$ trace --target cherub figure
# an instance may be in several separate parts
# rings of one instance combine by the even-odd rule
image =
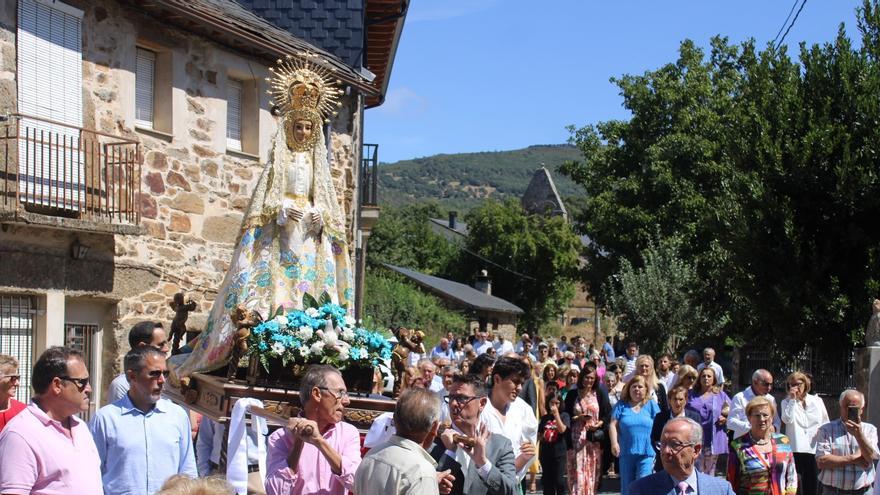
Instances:
[[[408,359],[410,352],[425,353],[423,342],[425,336],[424,332],[417,330],[413,330],[401,327],[394,333],[399,342],[392,351],[392,372],[395,378],[393,395],[397,397],[400,391],[401,383],[405,376]]]
[[[243,305],[238,305],[230,311],[230,319],[237,329],[233,337],[233,345],[229,362],[227,366],[227,379],[230,383],[234,380],[240,359],[247,351],[247,339],[250,334],[251,329],[264,321],[257,311],[249,310]]]
[[[171,326],[171,333],[173,338],[171,351],[172,355],[176,355],[180,353],[180,341],[187,331],[186,327],[186,323],[189,313],[197,309],[197,304],[191,300],[185,303],[184,302],[185,297],[183,292],[179,292],[173,296],[173,300],[168,304],[175,313]]]

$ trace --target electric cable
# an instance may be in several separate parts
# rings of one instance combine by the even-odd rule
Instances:
[[[805,5],[807,0],[803,0],[800,7],[782,37],[779,41],[775,48],[777,51],[784,41],[785,38],[789,32],[796,22],[799,16]]]

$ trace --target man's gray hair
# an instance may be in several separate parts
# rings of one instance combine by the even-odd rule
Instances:
[[[764,374],[769,375],[770,377],[770,381],[772,381],[772,375],[768,370],[764,369],[758,369],[753,372],[751,379],[752,383],[759,380],[760,379],[762,379]]]
[[[311,365],[301,379],[300,388],[300,398],[301,406],[304,408],[310,399],[311,391],[316,387],[320,388],[327,387],[329,374],[340,374],[337,368],[327,365]]]
[[[710,352],[710,350],[712,354],[716,354],[716,351],[711,347],[707,347],[703,349],[703,353]]]
[[[395,407],[393,418],[395,427],[399,436],[410,439],[421,437],[428,433],[436,422],[440,421],[440,400],[437,394],[427,389],[421,388],[409,388],[401,394]]]
[[[862,408],[865,404],[864,394],[859,391],[855,389],[846,389],[840,394],[839,399],[839,404],[843,404],[847,397],[851,395],[857,395],[860,400]]]
[[[131,349],[124,357],[124,367],[125,371],[131,370],[135,372],[139,372],[145,368],[147,357],[161,357],[162,359],[166,359],[166,354],[160,350],[150,346],[139,346]]]
[[[691,418],[685,417],[677,417],[669,420],[664,427],[663,432],[672,424],[676,422],[684,422],[690,427],[691,433],[689,441],[695,445],[702,445],[702,426]]]
[[[428,358],[423,358],[418,361],[417,366],[417,367],[420,371],[424,365],[429,364],[434,367],[436,368],[436,367],[435,363]]]

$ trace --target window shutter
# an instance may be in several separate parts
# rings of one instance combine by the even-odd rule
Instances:
[[[241,137],[242,109],[242,93],[243,85],[241,81],[229,79],[228,84],[227,113],[227,148],[240,151],[242,150]]]
[[[63,145],[79,139],[78,127],[82,126],[81,83],[82,79],[81,26],[82,11],[59,1],[35,0],[19,0],[18,5],[19,22],[17,31],[19,111],[24,114],[57,121],[77,128],[73,128],[31,119],[23,119],[22,126],[35,141],[26,147],[23,141],[19,147],[19,168],[23,180],[18,183],[23,200],[68,209],[77,209],[83,193],[82,155],[74,151],[64,151]],[[66,156],[58,156],[63,150]],[[51,150],[48,145],[51,137]]]
[[[154,115],[154,81],[156,57],[155,52],[141,48],[137,48],[136,63],[136,109],[135,120],[136,124],[153,129]]]

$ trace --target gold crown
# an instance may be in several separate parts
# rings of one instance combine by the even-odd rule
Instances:
[[[283,115],[294,113],[316,119],[316,125],[323,121],[327,122],[340,105],[339,97],[343,92],[335,85],[341,82],[332,78],[330,72],[312,61],[319,58],[315,53],[305,53],[298,59],[290,55],[276,62],[277,66],[269,69],[273,76],[267,78],[270,88],[268,92]]]

